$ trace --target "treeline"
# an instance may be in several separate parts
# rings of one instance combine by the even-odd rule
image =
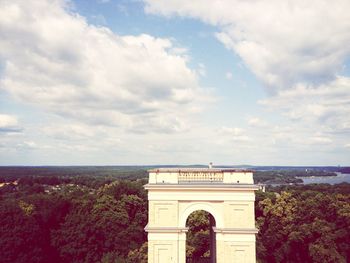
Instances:
[[[259,229],[259,233],[257,236],[257,256],[260,262],[340,262],[350,262],[350,184],[343,183],[336,185],[317,185],[283,186],[275,188],[269,188],[266,193],[258,192],[256,202],[256,224]]]
[[[343,167],[338,170],[338,171],[342,173],[345,173],[350,174],[350,167]]]
[[[96,188],[86,187],[91,183],[86,183],[82,185],[68,185],[62,184],[58,187],[51,187],[40,185],[35,181],[20,179],[17,185],[11,186],[7,185],[0,188],[0,257],[2,263],[19,262],[27,263],[35,262],[140,262],[146,251],[146,245],[142,246],[147,240],[143,227],[147,224],[147,202],[146,193],[143,188],[144,180],[138,180],[134,181],[124,180],[115,181],[110,184],[108,178],[105,185]]]
[[[131,180],[111,178],[110,176],[50,176],[42,175],[38,176],[33,175],[16,177],[14,182],[9,182],[0,188],[0,261],[5,263],[10,262],[75,262],[112,263],[147,262],[147,239],[144,228],[148,220],[147,194],[142,186],[148,181],[144,179]],[[350,262],[350,184],[345,183],[336,185],[305,185],[268,187],[266,192],[256,192],[256,225],[260,230],[257,236],[257,257],[259,262]],[[204,213],[192,215],[187,222],[194,235],[188,237],[188,257],[208,257],[208,217]]]
[[[148,175],[147,170],[155,167],[145,166],[60,166],[26,167],[0,167],[0,183],[5,182],[11,182],[21,178],[26,178],[33,177],[41,184],[53,184],[53,181],[58,179],[67,182],[75,183],[80,178],[84,178],[78,182],[83,183],[92,178],[95,180],[102,179],[103,182],[107,177],[111,181],[118,179],[125,179],[134,180],[147,177]],[[280,169],[267,169],[270,167],[257,167],[257,169],[254,173],[254,179],[255,183],[277,184],[302,183],[302,180],[297,177],[320,176],[336,176],[335,172],[350,173],[350,167],[313,167],[307,168],[297,167],[292,167]],[[204,166],[199,167],[204,168]]]
[[[290,169],[292,170],[276,170],[258,171],[254,171],[254,182],[256,183],[273,184],[294,184],[301,183],[304,181],[298,177],[324,176],[334,176],[338,175],[334,172],[331,171],[313,170],[304,169],[306,170],[299,170],[301,169],[296,170]]]
[[[0,182],[9,182],[14,181],[20,178],[26,178],[30,177],[41,178],[46,178],[50,180],[50,178],[59,178],[60,180],[64,179],[69,181],[74,179],[76,177],[83,177],[85,182],[86,178],[100,178],[104,180],[105,178],[114,179],[126,179],[133,180],[148,177],[147,169],[150,167],[144,166],[41,166],[36,167],[16,166],[0,166]]]

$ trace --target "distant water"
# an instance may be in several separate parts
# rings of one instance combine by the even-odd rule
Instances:
[[[336,172],[337,176],[323,176],[305,177],[297,177],[303,180],[303,184],[333,184],[338,184],[344,182],[350,183],[350,174],[337,173]]]

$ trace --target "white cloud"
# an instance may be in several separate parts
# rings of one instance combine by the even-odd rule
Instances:
[[[0,114],[0,133],[3,132],[17,132],[21,131],[21,128],[19,127],[18,120],[16,116],[4,114]]]
[[[247,142],[251,141],[251,139],[247,134],[247,133],[244,129],[236,127],[224,127],[226,126],[219,128],[220,139],[227,139],[228,141],[241,142]],[[227,138],[223,138],[220,136],[223,136]]]
[[[59,125],[55,125],[51,124],[43,126],[41,129],[44,135],[58,140],[71,141],[79,141],[91,139],[95,139],[94,136],[99,133],[102,128],[100,127],[96,127],[92,130],[91,127],[87,125],[74,123],[68,124],[70,123],[60,123]]]
[[[240,56],[246,67],[250,69],[264,85],[268,91],[268,97],[260,101],[261,105],[276,112],[282,112],[284,117],[283,122],[292,127],[291,132],[280,132],[273,128],[274,124],[271,121],[270,133],[266,132],[266,124],[254,117],[248,120],[248,126],[260,128],[256,130],[256,138],[271,138],[276,145],[276,149],[281,149],[282,145],[288,144],[297,147],[308,141],[312,144],[327,144],[331,143],[337,146],[344,145],[344,141],[348,141],[350,130],[350,78],[343,75],[346,61],[350,56],[350,1],[344,0],[337,0],[332,2],[321,0],[316,2],[300,0],[291,1],[269,0],[246,1],[234,0],[195,0],[191,1],[181,0],[158,1],[154,0],[145,0],[145,12],[169,17],[176,16],[195,18],[217,27],[216,37],[230,50]],[[320,131],[322,135],[315,135]]]
[[[315,86],[300,84],[290,90],[281,91],[275,96],[260,101],[261,104],[274,109],[282,110],[286,116],[293,120],[298,120],[311,125],[318,125],[328,130],[326,131],[350,133],[350,78],[342,77],[338,77],[337,79],[329,83],[323,85]]]
[[[262,128],[268,126],[268,123],[260,118],[256,117],[250,117],[247,121],[249,125],[249,126],[256,127],[260,127]]]
[[[11,115],[4,114],[0,114],[0,127],[3,128],[9,127],[13,127],[18,125],[18,121],[16,117]]]
[[[187,66],[187,56],[178,53],[178,48],[168,39],[156,38],[145,34],[137,36],[120,36],[113,33],[108,28],[89,25],[84,18],[72,12],[67,5],[67,1],[59,0],[28,1],[24,4],[21,0],[11,1],[0,2],[0,58],[5,66],[0,82],[0,88],[19,100],[34,105],[52,113],[92,125],[106,125],[124,127],[130,131],[143,132],[174,132],[185,129],[190,123],[191,114],[198,109],[207,95],[198,85],[197,74]]]
[[[308,141],[305,142],[308,142],[313,143],[318,145],[321,144],[328,144],[332,143],[332,139],[328,138],[330,137],[319,136],[315,136],[310,138],[312,140]]]
[[[219,131],[222,133],[227,134],[231,134],[235,136],[241,135],[245,132],[244,131],[242,128],[234,127],[227,127],[223,126],[225,127],[221,127]]]
[[[332,2],[321,0],[317,2],[300,0],[292,1],[267,0],[253,1],[228,0],[212,1],[195,0],[191,1],[181,0],[158,1],[153,0],[144,0],[146,4],[145,9],[148,13],[170,16],[176,15],[197,18],[209,24],[217,26],[221,31],[217,33],[217,37],[227,48],[232,50],[240,56],[248,67],[269,87],[277,90],[288,88],[299,82],[319,83],[332,78],[341,71],[343,63],[350,54],[350,16],[348,10],[350,10],[350,2],[346,0],[337,0]]]
[[[196,115],[209,99],[206,91],[199,87],[198,78],[206,75],[206,67],[189,57],[190,52],[171,38],[157,38],[146,34],[135,36],[121,36],[104,27],[93,26],[69,8],[70,2],[61,0],[22,1],[18,0],[1,0],[0,5],[0,60],[1,66],[0,91],[7,93],[6,98],[16,98],[16,104],[28,103],[41,111],[40,116],[20,115],[20,125],[26,123],[24,132],[7,132],[0,136],[0,163],[5,164],[22,162],[30,164],[81,164],[208,163],[212,161],[216,163],[295,164],[333,164],[348,164],[349,132],[349,79],[341,76],[345,57],[349,55],[349,36],[346,1],[339,1],[333,4],[322,0],[310,10],[310,3],[297,0],[292,3],[274,0],[268,1],[148,1],[147,12],[169,15],[175,14],[198,18],[218,28],[217,38],[242,58],[243,62],[238,64],[240,68],[249,68],[268,88],[270,96],[261,101],[265,108],[282,111],[286,119],[268,115],[256,108],[240,117],[247,122],[235,122],[236,118],[221,116],[208,124],[205,117]],[[219,128],[226,120],[243,126]],[[15,127],[19,127],[17,117],[12,116],[15,120]],[[203,36],[212,35],[206,32],[197,32]],[[338,5],[334,8],[328,8],[326,4]],[[230,79],[233,73],[227,72],[226,77]],[[189,61],[195,67],[189,68]],[[231,114],[239,115],[238,111]]]
[[[230,72],[226,72],[225,77],[227,78],[225,79],[231,80],[232,78],[232,73]]]
[[[19,148],[34,149],[38,147],[38,145],[33,141],[25,141],[21,143],[19,143],[15,146]]]

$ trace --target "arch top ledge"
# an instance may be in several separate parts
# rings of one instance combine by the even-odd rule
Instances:
[[[190,184],[203,184],[210,183],[211,185],[222,184],[254,184],[253,177],[253,171],[249,170],[240,169],[220,168],[159,168],[149,170],[149,184],[179,184],[183,185]]]
[[[177,184],[157,183],[149,183],[143,186],[147,190],[179,190],[183,191],[190,190],[196,190],[217,191],[223,191],[242,190],[240,191],[249,190],[258,190],[261,188],[259,185],[251,184],[201,184]]]

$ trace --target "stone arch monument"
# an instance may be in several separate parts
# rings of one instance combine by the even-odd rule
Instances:
[[[149,221],[145,229],[148,233],[148,263],[186,263],[186,257],[186,220],[191,213],[198,210],[203,210],[208,212],[213,216],[215,223],[211,230],[211,241],[216,244],[211,244],[212,254],[211,262],[221,263],[242,262],[256,263],[255,248],[255,234],[256,234],[254,210],[255,192],[259,187],[253,183],[253,171],[219,168],[162,168],[149,170],[149,183],[144,186],[148,190],[149,210]]]

